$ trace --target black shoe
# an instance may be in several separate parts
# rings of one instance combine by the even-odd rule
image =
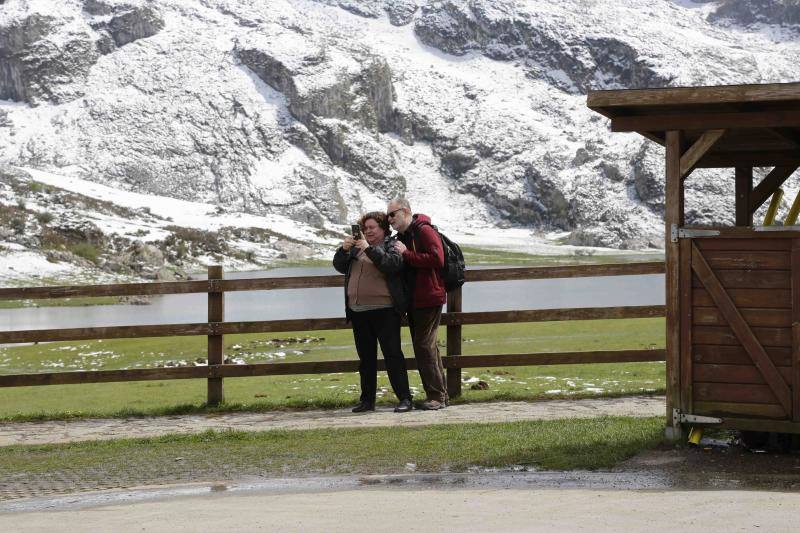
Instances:
[[[394,412],[399,413],[408,412],[412,410],[412,404],[411,399],[408,398],[401,400],[399,404],[395,407]]]
[[[357,406],[353,407],[351,411],[355,413],[370,411],[375,411],[375,407],[374,403],[366,402],[361,401]]]

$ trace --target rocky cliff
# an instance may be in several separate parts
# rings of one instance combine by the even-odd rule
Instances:
[[[606,120],[585,109],[584,92],[597,89],[794,81],[798,78],[797,3],[789,0],[656,1],[612,0],[305,0],[5,0],[0,13],[0,162],[109,185],[121,190],[218,205],[221,209],[263,216],[283,216],[329,235],[364,209],[381,207],[387,198],[402,193],[449,228],[526,228],[535,233],[558,232],[565,242],[583,245],[636,248],[661,246],[663,203],[661,149],[635,136],[609,134]],[[688,213],[699,223],[728,219],[729,186],[718,174],[701,173],[689,183]]]

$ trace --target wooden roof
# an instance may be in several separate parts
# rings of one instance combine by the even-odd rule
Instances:
[[[590,91],[587,97],[587,106],[611,119],[611,130],[617,132],[636,132],[664,146],[666,130],[678,130],[683,131],[685,142],[690,146],[704,135],[712,131],[717,138],[695,166],[700,167],[772,166],[800,164],[800,82],[775,84],[693,87],[600,91]]]

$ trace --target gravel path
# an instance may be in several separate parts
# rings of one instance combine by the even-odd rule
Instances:
[[[119,419],[98,419],[20,423],[5,423],[0,426],[0,446],[19,444],[44,444],[139,437],[151,437],[166,434],[203,432],[210,429],[219,430],[229,429],[248,431],[261,431],[273,429],[303,429],[349,427],[404,426],[476,422],[499,422],[569,418],[581,418],[605,416],[639,416],[644,417],[665,415],[665,398],[661,396],[542,401],[538,402],[500,402],[454,405],[436,412],[416,411],[399,414],[392,412],[392,408],[383,408],[373,413],[355,414],[346,409],[257,413],[238,413]]]

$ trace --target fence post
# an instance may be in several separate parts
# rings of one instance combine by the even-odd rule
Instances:
[[[220,291],[218,285],[213,281],[223,279],[223,269],[221,265],[208,266],[208,278],[209,282],[208,293],[208,323],[220,323],[224,321],[224,292]],[[219,365],[224,363],[224,352],[223,335],[219,334],[213,335],[209,333],[207,355],[208,365]],[[207,404],[212,407],[224,402],[224,393],[223,378],[207,378]]]
[[[447,334],[446,339],[446,356],[457,356],[462,354],[462,325],[446,325]],[[461,387],[462,377],[460,368],[447,368],[447,388],[449,397],[457,397],[461,395]],[[447,294],[447,313],[462,312],[462,287],[459,287]]]

